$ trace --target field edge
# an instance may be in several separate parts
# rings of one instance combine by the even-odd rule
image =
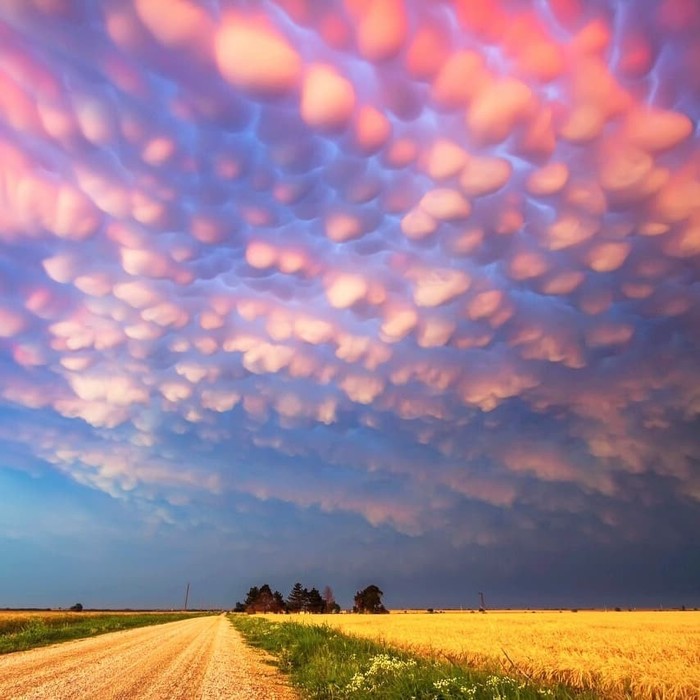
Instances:
[[[477,700],[539,700],[544,697],[559,700],[595,700],[601,696],[591,690],[578,690],[561,685],[547,686],[533,683],[526,678],[475,669],[447,659],[429,659],[388,644],[340,632],[326,625],[307,625],[295,622],[278,622],[260,617],[241,614],[230,614],[228,618],[249,645],[263,649],[272,655],[278,668],[289,676],[292,684],[308,698],[316,700],[328,700],[337,698],[403,700],[410,698],[417,700],[456,700],[460,698],[473,698]]]

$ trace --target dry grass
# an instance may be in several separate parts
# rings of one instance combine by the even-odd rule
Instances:
[[[0,611],[0,654],[23,650],[58,642],[101,634],[109,632],[162,623],[200,615],[202,613],[123,611],[95,611],[81,612],[59,611],[6,611]]]
[[[13,632],[24,627],[29,620],[43,621],[53,624],[71,620],[77,617],[92,617],[105,614],[98,612],[82,612],[78,613],[69,611],[57,611],[29,610],[25,611],[19,610],[0,610],[0,634]]]
[[[343,615],[306,616],[294,615],[284,618],[314,624],[327,624],[344,632],[378,640],[429,656],[447,657],[457,662],[526,675],[539,681],[564,683],[578,688],[592,688],[603,693],[606,698],[662,698],[666,700],[697,699],[700,687],[700,612],[604,612],[600,611],[562,612],[543,611],[533,612],[518,611],[475,614],[456,612],[429,614],[422,612],[395,613],[381,616]]]
[[[67,610],[41,610],[37,609],[27,610],[6,610],[0,609],[0,633],[5,630],[18,625],[22,625],[30,620],[42,620],[53,623],[62,620],[72,620],[78,617],[83,618],[104,616],[105,614],[116,615],[134,615],[141,611],[83,611],[79,613]],[[166,611],[153,611],[148,614],[166,614]]]

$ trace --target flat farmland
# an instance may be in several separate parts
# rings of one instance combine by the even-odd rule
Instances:
[[[79,612],[53,609],[49,610],[33,609],[28,610],[10,609],[0,609],[0,632],[12,625],[34,619],[55,620],[63,620],[74,619],[79,617],[90,618],[112,615],[116,616],[143,615],[155,616],[176,614],[176,611],[159,610],[151,611],[127,610],[86,610]]]
[[[26,619],[40,617],[52,618],[61,617],[67,617],[79,615],[89,617],[94,617],[108,614],[113,615],[133,615],[137,614],[150,615],[168,615],[176,613],[187,614],[198,614],[192,611],[162,610],[132,610],[124,609],[110,610],[106,609],[102,610],[94,610],[90,609],[77,612],[66,609],[0,609],[0,623],[13,619]]]
[[[427,613],[410,611],[381,615],[293,615],[283,618],[311,624],[326,624],[345,633],[371,638],[426,656],[448,658],[458,664],[465,664],[546,682],[560,682],[577,688],[594,689],[607,698],[664,698],[668,700],[697,700],[700,687],[700,612],[510,611],[495,611],[484,614],[464,612]]]

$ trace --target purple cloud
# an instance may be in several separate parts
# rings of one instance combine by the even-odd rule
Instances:
[[[623,547],[659,515],[630,517],[629,496],[698,514],[698,352],[700,224],[697,121],[700,109],[694,73],[700,15],[692,2],[650,0],[638,14],[619,3],[497,3],[488,11],[466,2],[337,1],[318,11],[305,2],[100,2],[5,2],[0,26],[0,409],[14,427],[0,437],[23,471],[28,460],[73,482],[161,514],[168,526],[199,519],[217,501],[214,530],[225,531],[240,514],[240,501],[289,504],[296,517],[311,512],[344,526],[405,538],[418,563],[413,542],[443,536],[458,549],[513,546],[522,527],[551,544],[546,523],[553,512],[565,513],[569,526],[603,544]],[[679,523],[676,542],[690,535]]]

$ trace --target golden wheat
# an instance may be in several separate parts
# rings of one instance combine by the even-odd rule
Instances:
[[[42,610],[36,609],[34,610],[0,610],[0,627],[5,623],[19,623],[37,619],[47,621],[65,618],[68,619],[74,619],[77,613],[66,610]],[[104,613],[93,611],[86,611],[79,613],[81,617],[103,615]]]
[[[512,675],[522,674],[544,682],[560,682],[581,688],[594,688],[610,698],[663,698],[667,700],[687,700],[700,698],[700,612],[602,612],[504,611],[479,614],[455,612],[432,614],[421,612],[393,613],[389,615],[294,615],[283,618],[313,624],[326,623],[343,632],[376,639],[428,656],[442,657],[492,670],[498,668]]]
[[[24,610],[0,609],[0,623],[7,621],[22,621],[37,618],[49,620],[63,617],[75,619],[77,613],[67,610],[40,610],[42,609]],[[140,611],[136,610],[132,611],[128,610],[85,610],[78,613],[80,617],[87,617],[104,616],[105,614],[116,615],[132,615],[141,612],[149,612],[152,614],[157,614],[161,613],[166,614],[171,611]]]

